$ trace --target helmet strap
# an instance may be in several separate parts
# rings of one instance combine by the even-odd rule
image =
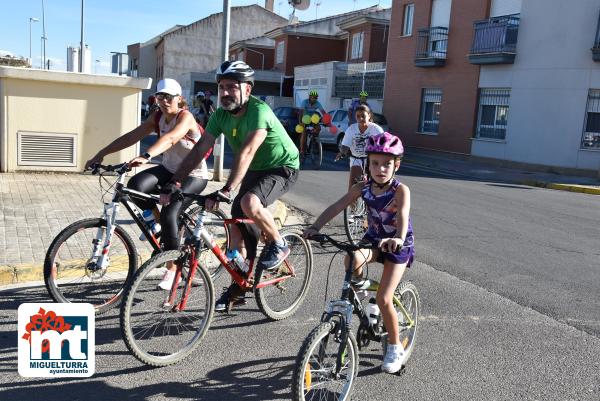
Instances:
[[[242,110],[245,105],[245,104],[243,101],[243,89],[241,86],[242,82],[239,82],[240,86],[240,106],[232,110],[226,110],[230,113],[234,115],[238,113]]]

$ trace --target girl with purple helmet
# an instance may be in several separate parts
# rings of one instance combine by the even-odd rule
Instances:
[[[362,270],[366,263],[376,261],[384,265],[379,289],[376,298],[388,336],[389,345],[382,366],[383,372],[392,373],[398,372],[405,363],[407,356],[399,339],[398,318],[392,303],[394,291],[400,282],[405,269],[411,266],[414,258],[414,242],[412,225],[409,217],[410,205],[410,190],[393,176],[399,167],[404,150],[401,140],[395,135],[385,132],[368,137],[365,150],[368,157],[368,169],[370,177],[366,182],[360,182],[352,186],[345,195],[325,210],[312,225],[303,232],[307,238],[318,233],[323,226],[358,198],[362,197],[368,209],[368,229],[361,243],[365,247],[355,253],[353,270],[354,274],[353,285],[361,287]],[[345,262],[348,269],[349,258]]]

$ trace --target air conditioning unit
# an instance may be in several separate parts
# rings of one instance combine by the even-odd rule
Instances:
[[[17,134],[17,145],[18,149],[17,166],[43,166],[66,167],[76,167],[77,161],[77,134],[47,133],[19,131]]]

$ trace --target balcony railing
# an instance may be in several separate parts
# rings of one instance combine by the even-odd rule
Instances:
[[[469,61],[473,64],[510,64],[514,63],[520,18],[519,14],[495,17],[486,20],[474,22],[474,35],[471,49],[469,55]]]
[[[431,27],[418,30],[418,32],[415,65],[419,67],[433,67],[444,66],[447,54],[448,36],[448,28],[444,27]]]
[[[593,48],[590,50],[592,50],[593,60],[596,61],[600,61],[600,15],[599,13],[599,18],[598,20],[596,36]]]

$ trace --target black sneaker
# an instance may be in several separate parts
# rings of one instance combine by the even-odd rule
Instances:
[[[284,239],[284,245],[282,246],[277,245],[274,241],[264,247],[257,263],[257,266],[259,266],[263,269],[269,271],[273,271],[286,259],[290,252],[287,242],[286,243]]]
[[[234,306],[243,305],[247,303],[247,302],[241,289],[236,283],[232,283],[229,287],[224,287],[220,298],[216,301],[215,306],[215,312],[227,312]]]

